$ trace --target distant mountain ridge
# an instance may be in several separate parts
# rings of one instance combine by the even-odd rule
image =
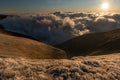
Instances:
[[[95,33],[88,34],[81,36],[75,38],[67,41],[59,45],[56,46],[59,48],[65,50],[68,54],[69,57],[75,56],[79,56],[83,55],[81,56],[92,55],[97,55],[104,54],[115,53],[120,52],[120,29],[118,29],[114,30],[105,32]]]

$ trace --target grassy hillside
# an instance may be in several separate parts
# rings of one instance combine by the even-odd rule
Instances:
[[[33,59],[15,58],[1,58],[0,56],[0,80],[120,80],[120,54],[114,54],[110,55],[96,56],[78,57],[75,57],[70,60],[66,59],[60,59],[62,60],[55,59],[57,60],[49,59]]]
[[[66,54],[65,52],[61,50],[47,45],[37,41],[21,37],[13,36],[13,34],[2,30],[0,30],[0,56],[4,56],[15,57],[22,57],[26,58],[39,59],[57,59],[66,58]]]
[[[94,55],[107,54],[115,52],[120,52],[120,29],[115,29],[117,30],[114,30],[106,32],[94,33],[88,34],[78,37],[75,38],[63,43],[59,45],[57,45],[57,47],[62,49],[66,51],[70,57],[72,56],[76,56],[83,55],[81,56],[90,55]]]

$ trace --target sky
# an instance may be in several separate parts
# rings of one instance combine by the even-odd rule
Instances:
[[[120,7],[120,0],[0,0],[0,12],[25,12],[29,11],[28,12],[30,11],[35,12],[40,11],[42,12],[49,11],[47,12],[52,11],[70,11],[85,10],[95,10],[93,9],[97,10],[101,8],[101,4],[105,2],[108,2],[110,5],[110,9],[119,9]]]

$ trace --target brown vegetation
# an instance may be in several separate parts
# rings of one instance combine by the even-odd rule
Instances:
[[[52,58],[56,59],[67,58],[66,55],[66,53],[65,52],[61,50],[50,46],[40,42],[33,40],[28,39],[23,37],[11,36],[13,34],[9,34],[9,32],[7,32],[0,30],[0,56],[4,56],[15,57],[22,57],[26,58],[39,59],[54,59]]]
[[[75,38],[65,42],[59,45],[56,46],[59,48],[65,50],[68,54],[69,57],[78,56],[83,55],[81,56],[92,55],[96,55],[105,54],[116,53],[120,52],[120,29],[115,29],[117,30],[114,30],[106,32],[94,33],[88,34],[78,37]]]

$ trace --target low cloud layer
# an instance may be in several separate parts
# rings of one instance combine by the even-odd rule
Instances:
[[[90,13],[77,13],[69,12],[65,13],[61,12],[56,12],[54,13],[45,15],[41,15],[21,16],[11,16],[4,19],[0,20],[0,24],[3,25],[3,26],[6,30],[22,34],[33,37],[33,38],[49,44],[58,44],[75,37],[78,36],[79,36],[93,32],[101,32],[111,30],[118,28],[120,28],[120,14],[108,14]]]

